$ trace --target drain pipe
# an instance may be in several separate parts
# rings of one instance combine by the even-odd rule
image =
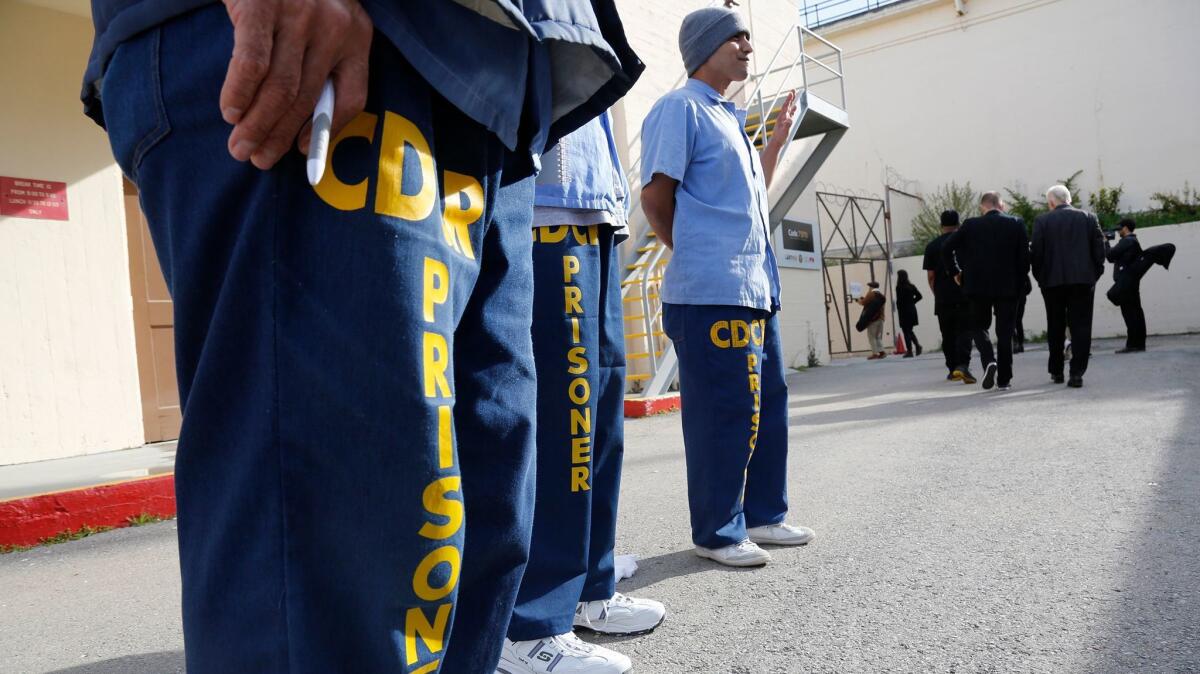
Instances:
[[[966,13],[965,0],[955,0],[955,6],[957,15],[961,16]]]

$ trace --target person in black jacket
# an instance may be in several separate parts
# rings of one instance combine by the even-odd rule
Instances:
[[[1116,283],[1123,283],[1127,285],[1125,295],[1120,305],[1121,313],[1127,328],[1127,338],[1125,347],[1115,352],[1120,354],[1144,351],[1146,340],[1146,326],[1145,317],[1140,298],[1140,279],[1132,278],[1131,266],[1142,254],[1142,249],[1135,233],[1136,223],[1132,218],[1124,218],[1119,224],[1120,241],[1114,247],[1105,239],[1105,258],[1114,265],[1113,278]]]
[[[1047,190],[1046,197],[1052,210],[1037,217],[1034,224],[1031,246],[1031,260],[1033,272],[1045,298],[1049,355],[1048,370],[1055,384],[1063,382],[1065,331],[1070,327],[1072,347],[1068,386],[1080,388],[1090,355],[1095,283],[1104,274],[1104,237],[1095,215],[1071,206],[1071,193],[1065,186],[1056,185]]]
[[[1029,271],[1029,245],[1024,220],[1004,213],[1002,201],[998,192],[985,192],[980,201],[981,216],[968,219],[945,243],[942,251],[944,263],[963,288],[970,305],[970,327],[960,340],[975,340],[985,372],[982,387],[987,390],[998,383],[1000,390],[1009,390],[1012,377],[1012,341],[1017,301],[1023,290],[1023,279]],[[994,355],[988,335],[994,311],[996,325],[998,360]]]
[[[911,358],[921,354],[923,350],[915,335],[913,328],[920,323],[916,307],[916,303],[922,300],[922,296],[918,289],[910,281],[906,270],[899,270],[897,274],[897,282],[895,292],[895,305],[897,309],[900,326],[904,336],[906,348],[904,358]]]
[[[1027,273],[1023,280],[1023,291],[1018,300],[1014,323],[1013,342],[1013,353],[1024,353],[1025,333],[1023,323],[1023,319],[1027,303],[1027,297],[1032,291],[1033,286],[1030,278]]]
[[[958,212],[952,209],[941,212],[940,221],[942,234],[928,243],[925,250],[922,268],[926,271],[928,284],[934,296],[934,308],[941,336],[941,345],[948,373],[946,377],[948,381],[963,381],[968,384],[973,384],[977,381],[969,371],[970,351],[970,339],[965,342],[965,352],[961,352],[958,335],[965,330],[967,322],[967,308],[965,295],[943,263],[942,247],[947,239],[958,229],[960,221]]]

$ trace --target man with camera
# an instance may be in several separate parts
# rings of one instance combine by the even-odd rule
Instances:
[[[1127,340],[1124,348],[1118,349],[1115,353],[1122,354],[1145,351],[1146,333],[1145,315],[1140,301],[1140,280],[1130,268],[1142,254],[1142,249],[1135,233],[1136,223],[1132,218],[1121,219],[1116,232],[1105,232],[1105,258],[1114,265],[1113,276],[1115,282],[1126,287],[1120,305],[1122,316],[1127,328]],[[1120,240],[1115,246],[1109,242],[1120,235]]]

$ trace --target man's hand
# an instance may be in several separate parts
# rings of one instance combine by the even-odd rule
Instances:
[[[775,123],[769,142],[779,144],[782,148],[782,144],[786,142],[791,133],[795,120],[797,109],[796,101],[797,95],[795,90],[791,90],[786,97],[777,117]]]
[[[356,0],[223,0],[234,29],[234,49],[220,97],[221,116],[234,127],[227,144],[231,155],[239,161],[251,160],[258,169],[271,169],[294,141],[306,153],[311,117],[325,79],[332,77],[336,93],[331,135],[336,135],[366,104],[369,53],[373,30],[372,22]]]

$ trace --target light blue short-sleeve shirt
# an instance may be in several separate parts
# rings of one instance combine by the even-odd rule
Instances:
[[[690,78],[685,86],[664,96],[655,105],[642,125],[642,187],[658,172],[678,181],[673,227],[674,250],[662,282],[662,299],[665,303],[703,305],[732,305],[772,311],[779,308],[780,283],[776,259],[770,243],[766,186],[759,157],[744,130],[745,113],[704,82]]]

